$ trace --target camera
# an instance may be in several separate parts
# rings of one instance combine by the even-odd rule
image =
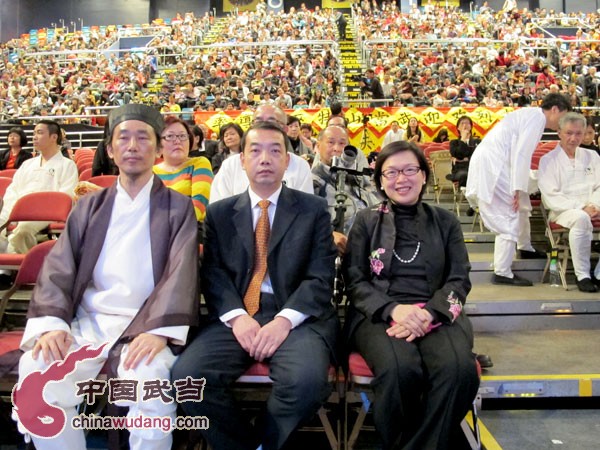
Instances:
[[[349,78],[354,82],[361,82],[361,81],[366,84],[370,83],[369,82],[368,78],[365,76],[361,74],[357,74],[359,75],[353,75]]]
[[[332,171],[338,170],[353,171],[358,171],[357,163],[357,159],[358,149],[353,146],[349,145],[344,148],[341,156],[334,156],[331,165]]]

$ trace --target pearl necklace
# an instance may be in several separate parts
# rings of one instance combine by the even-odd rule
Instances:
[[[417,256],[420,250],[421,243],[422,242],[418,241],[416,249],[413,255],[410,259],[406,260],[402,259],[396,252],[394,248],[393,250],[393,254],[396,259],[400,262],[404,264],[409,264],[413,262]]]

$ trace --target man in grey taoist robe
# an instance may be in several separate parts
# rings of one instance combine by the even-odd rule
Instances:
[[[54,449],[84,450],[86,446],[83,430],[72,428],[71,421],[82,398],[77,396],[77,382],[95,378],[108,359],[108,377],[139,381],[139,392],[145,380],[168,380],[178,347],[185,344],[189,327],[196,324],[197,316],[197,265],[198,257],[197,224],[190,199],[166,187],[151,171],[159,150],[164,122],[159,113],[146,105],[128,104],[111,112],[109,119],[108,153],[120,170],[118,181],[109,188],[89,194],[80,199],[68,220],[66,229],[46,259],[29,308],[28,319],[21,346],[25,352],[19,363],[19,385],[29,373],[46,368],[53,361],[62,360],[69,352],[88,344],[95,348],[107,343],[98,357],[79,362],[74,371],[59,382],[46,384],[43,401],[63,409],[67,416],[66,427],[50,440],[31,435],[37,450]],[[130,429],[130,449],[171,449],[172,437],[169,430],[153,429]],[[164,402],[161,397],[142,401],[142,394],[138,401],[129,403],[128,417],[176,417],[176,402]],[[30,431],[23,424],[27,410],[37,405],[13,408],[13,418],[18,419],[20,432]]]

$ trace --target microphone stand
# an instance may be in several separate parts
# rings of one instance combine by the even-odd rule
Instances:
[[[346,203],[348,196],[345,190],[346,179],[347,171],[342,169],[338,169],[337,174],[335,200],[336,201],[335,210],[335,218],[333,222],[334,230],[343,234],[344,228],[344,220],[346,208],[345,202]],[[335,262],[335,274],[333,295],[333,299],[336,304],[340,304],[343,298],[344,284],[342,273],[342,259],[340,255],[337,255]]]

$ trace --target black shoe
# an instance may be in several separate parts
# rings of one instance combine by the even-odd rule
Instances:
[[[585,278],[577,281],[577,286],[579,290],[578,291],[591,293],[598,292],[598,288],[597,287],[592,281],[590,278]]]
[[[476,354],[476,358],[479,364],[482,369],[489,368],[493,367],[493,363],[491,358],[489,355],[483,354]]]
[[[546,253],[542,252],[538,250],[531,251],[525,250],[519,250],[520,258],[523,259],[546,259],[547,257]]]
[[[466,215],[469,216],[473,216],[475,214],[475,210],[473,208],[469,207],[466,212]]]
[[[506,277],[494,274],[492,281],[493,284],[506,285],[521,286],[525,287],[526,286],[533,286],[532,282],[515,274],[514,274],[513,278]]]
[[[598,279],[593,275],[591,275],[591,280],[592,282],[595,286],[600,288],[600,279]]]

